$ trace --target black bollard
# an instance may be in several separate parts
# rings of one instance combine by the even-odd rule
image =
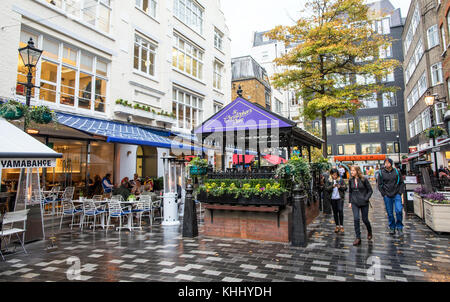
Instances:
[[[292,238],[291,242],[292,246],[303,247],[307,247],[307,231],[306,222],[305,203],[308,197],[304,193],[303,188],[298,184],[294,186],[293,195],[292,228]]]
[[[188,237],[192,238],[198,236],[198,228],[196,211],[196,207],[193,198],[193,185],[189,182],[186,188],[186,192],[184,208],[183,227],[183,237]]]

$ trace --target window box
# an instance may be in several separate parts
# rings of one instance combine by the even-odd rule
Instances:
[[[158,114],[154,112],[137,109],[119,104],[114,105],[114,113],[117,114],[123,114],[141,117],[145,118],[159,122],[162,122],[171,124],[175,124],[176,120],[172,117],[159,114]]]
[[[438,232],[450,232],[450,204],[446,204],[434,203],[424,199],[423,206],[424,208],[425,222],[433,231]]]
[[[221,196],[216,197],[209,194],[205,192],[200,192],[197,197],[198,200],[203,203],[214,204],[221,204],[244,205],[249,205],[258,206],[262,205],[273,206],[286,206],[288,203],[288,193],[283,193],[278,196],[273,196],[270,198],[258,196],[251,196],[247,198],[241,196],[237,198],[232,194],[224,194]]]

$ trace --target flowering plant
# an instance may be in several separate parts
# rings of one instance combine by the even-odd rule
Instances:
[[[424,189],[426,188],[420,187],[418,187],[413,191],[422,197],[424,197],[427,193],[428,192]]]
[[[433,203],[442,203],[446,204],[450,203],[450,201],[448,200],[446,200],[445,195],[441,193],[432,193],[425,195],[425,197],[424,198],[432,202]]]

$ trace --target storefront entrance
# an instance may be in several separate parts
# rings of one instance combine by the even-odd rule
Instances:
[[[157,148],[153,147],[145,146],[138,146],[136,156],[136,172],[140,178],[147,177],[155,178],[158,176],[157,163],[158,160],[157,155]]]

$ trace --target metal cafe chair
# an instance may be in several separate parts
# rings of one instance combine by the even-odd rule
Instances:
[[[42,212],[44,216],[48,216],[54,214],[55,203],[57,202],[54,197],[55,196],[51,196],[46,198],[41,190],[35,189],[34,191],[33,189],[32,199],[35,203],[39,203],[41,206]],[[50,209],[50,205],[51,207],[51,212]]]
[[[72,202],[75,189],[74,187],[66,187],[60,199],[56,199],[57,202],[61,202],[69,200]]]
[[[2,252],[1,251],[1,242],[4,237],[10,237],[15,234],[21,245],[25,253],[27,254],[24,244],[25,235],[26,229],[26,222],[29,209],[25,210],[6,213],[4,217],[3,216],[2,227],[0,233],[0,254],[3,260],[6,261]],[[13,227],[13,223],[17,223],[18,222],[23,222],[23,228],[17,228]],[[22,232],[22,240],[19,235]],[[7,249],[7,242],[6,247]]]
[[[63,200],[62,203],[62,211],[60,223],[60,231],[61,229],[64,216],[71,216],[72,218],[70,226],[72,230],[74,223],[74,217],[79,214],[80,218],[80,223],[78,224],[81,228],[81,223],[83,211],[83,209],[82,205],[76,206],[74,204],[72,200]]]
[[[149,222],[151,227],[152,225],[153,216],[152,207],[152,196],[150,195],[141,195],[139,200],[143,202],[143,211],[142,216],[148,216],[149,218]],[[147,215],[143,215],[146,213],[148,213]]]
[[[94,201],[92,200],[85,200],[83,203],[83,215],[81,225],[81,230],[83,229],[83,225],[89,223],[89,218],[93,216],[93,230],[95,230],[96,224],[96,220],[97,216],[104,215],[106,211],[101,207],[97,207]],[[87,219],[87,222],[84,220]]]
[[[131,213],[136,213],[138,217],[139,221],[139,229],[142,230],[142,216],[145,210],[145,201],[141,199],[138,199],[140,200],[136,202],[135,207],[135,208],[131,210],[133,212]]]
[[[120,201],[112,199],[108,202],[109,213],[108,217],[106,230],[108,230],[110,225],[111,219],[112,218],[118,218],[119,220],[119,233],[122,228],[122,217],[126,216],[130,214],[130,211],[126,210],[123,209],[121,205]]]
[[[154,213],[154,209],[158,209],[160,213],[160,217],[154,217],[154,219],[158,219],[162,220],[163,218],[163,214],[162,199],[158,199],[154,201],[152,201],[152,214]],[[156,198],[158,198],[157,196]]]

